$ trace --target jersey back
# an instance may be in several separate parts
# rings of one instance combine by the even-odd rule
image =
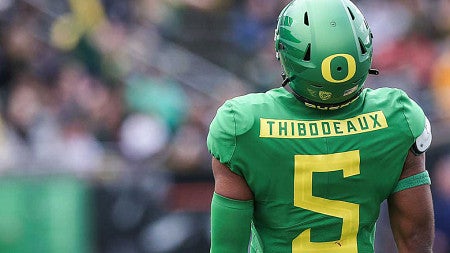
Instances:
[[[252,252],[294,252],[349,253],[374,252],[375,223],[379,215],[380,205],[391,193],[398,181],[409,149],[425,128],[425,117],[419,106],[399,90],[388,88],[375,90],[365,89],[357,100],[344,108],[332,111],[324,111],[306,107],[281,87],[264,93],[247,95],[227,101],[218,111],[211,125],[207,143],[211,153],[234,172],[244,177],[254,195],[254,207]]]

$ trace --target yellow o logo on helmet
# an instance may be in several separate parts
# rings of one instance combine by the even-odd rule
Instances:
[[[345,82],[352,78],[355,75],[356,71],[356,64],[355,60],[353,56],[348,54],[336,54],[329,56],[322,61],[321,69],[322,71],[322,75],[324,78],[326,80],[333,83],[340,83]],[[334,79],[331,74],[331,61],[337,57],[342,57],[346,59],[348,67],[348,73],[346,77],[342,79],[338,80]]]

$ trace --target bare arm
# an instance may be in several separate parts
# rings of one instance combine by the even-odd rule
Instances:
[[[428,253],[432,252],[432,246],[434,238],[434,218],[432,198],[429,184],[411,188],[395,193],[389,197],[388,202],[390,221],[394,237],[399,253]],[[400,179],[406,178],[413,175],[423,172],[425,169],[425,154],[416,156],[409,151]]]
[[[212,168],[214,176],[215,182],[215,192],[225,197],[238,200],[249,200],[253,199],[253,194],[251,191],[244,178],[232,172],[229,168],[222,164],[216,159],[212,157]]]
[[[219,162],[216,158],[212,158],[212,167],[215,180],[215,192],[212,199],[211,208],[211,244],[210,253],[227,253],[231,252],[240,253],[244,253],[248,252],[251,230],[251,222],[253,215],[253,195],[244,178],[234,173],[227,167]]]

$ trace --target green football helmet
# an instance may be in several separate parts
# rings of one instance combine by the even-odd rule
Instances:
[[[373,49],[372,44],[372,34],[364,17],[358,8],[349,0],[294,0],[283,9],[279,16],[275,36],[275,49],[277,57],[281,63],[283,70],[284,85],[288,83],[294,94],[298,98],[307,104],[316,107],[330,108],[331,107],[338,108],[353,101],[360,93],[369,72],[377,74],[376,70],[370,69],[372,60]]]

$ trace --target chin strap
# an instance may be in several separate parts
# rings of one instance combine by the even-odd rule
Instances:
[[[281,75],[283,80],[282,85],[282,87],[285,87],[290,81],[290,80],[287,76],[284,71],[281,73]]]

